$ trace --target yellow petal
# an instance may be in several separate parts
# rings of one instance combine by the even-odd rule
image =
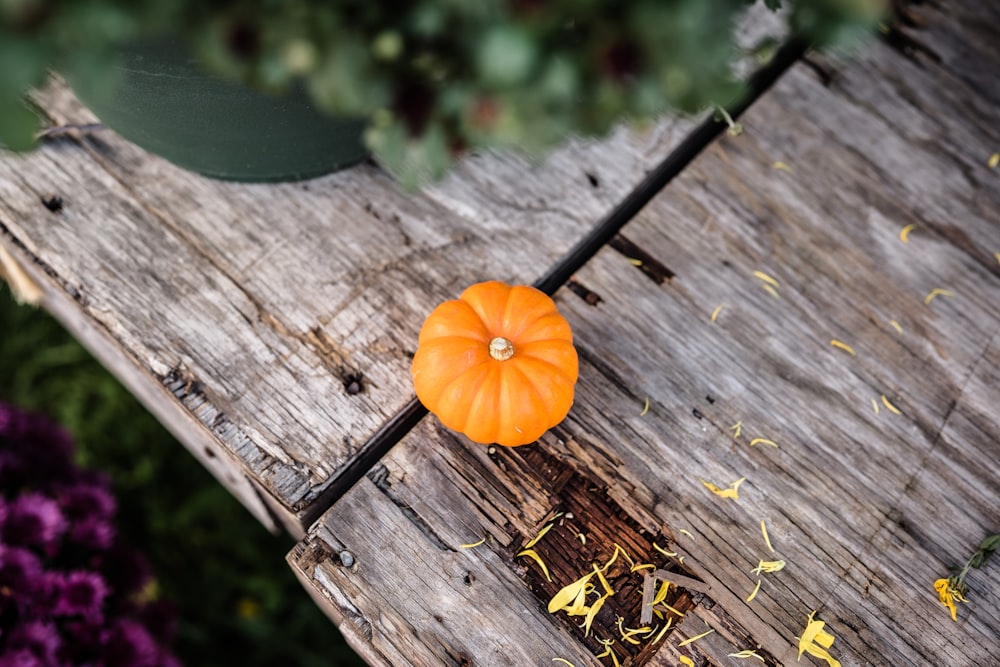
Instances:
[[[753,271],[753,275],[768,284],[774,287],[779,287],[779,282],[774,278],[768,274],[758,270]]]
[[[759,591],[761,586],[761,581],[762,580],[758,579],[755,587],[751,593],[746,599],[746,603],[752,602],[755,598]]]
[[[548,608],[549,613],[553,613],[567,607],[578,595],[580,591],[585,591],[586,586],[593,574],[592,572],[567,585],[555,594],[549,603]]]
[[[851,346],[836,339],[832,339],[830,342],[830,345],[845,351],[851,355],[856,357],[856,352]]]
[[[681,664],[685,665],[687,667],[694,667],[694,662],[690,657],[682,655],[678,658]]]
[[[525,549],[517,554],[518,557],[525,556],[530,558],[536,562],[541,568],[545,576],[547,581],[551,582],[552,580],[546,565],[539,555],[532,549]]]
[[[543,538],[548,531],[552,528],[553,524],[549,523],[532,539],[525,545],[524,549],[529,549],[534,546],[537,542]]]
[[[768,532],[766,526],[765,521],[761,520],[760,524],[763,537],[764,541],[770,552],[774,553],[774,549],[769,538]]]
[[[899,236],[900,240],[904,243],[908,243],[908,237],[910,233],[916,226],[915,224],[909,224],[904,227],[900,230]]]
[[[710,319],[712,323],[716,322],[718,316],[724,307],[724,304],[721,304],[716,307],[712,313]]]
[[[554,662],[560,662],[568,666],[569,667],[575,667],[575,665],[569,661],[565,659],[556,657],[551,660]]]
[[[771,440],[763,438],[755,438],[750,441],[749,446],[755,446],[759,444],[762,444],[776,448],[778,448],[778,444]]]
[[[476,542],[472,543],[464,544],[458,546],[464,549],[474,548],[483,544],[484,544],[487,538],[485,537],[480,540]]]
[[[701,480],[704,486],[709,489],[712,493],[723,498],[738,499],[738,487],[746,478],[742,478],[735,482],[725,489],[722,489],[714,484],[711,483],[704,480]]]
[[[714,628],[695,636],[689,638],[677,644],[678,647],[682,647],[686,645],[694,642],[706,636],[715,632]]]
[[[928,305],[938,296],[953,297],[955,296],[954,292],[946,289],[940,288],[933,288],[927,295],[924,299],[924,303]]]

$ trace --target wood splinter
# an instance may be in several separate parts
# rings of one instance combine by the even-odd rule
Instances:
[[[665,582],[692,591],[707,594],[711,591],[711,585],[690,577],[661,569],[657,569],[651,574],[643,572],[643,599],[641,609],[640,624],[646,625],[652,622],[654,608],[653,603],[657,582]]]

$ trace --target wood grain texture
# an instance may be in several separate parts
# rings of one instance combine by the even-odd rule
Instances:
[[[664,153],[691,122],[675,119],[641,131],[619,131],[602,142],[572,142],[535,168],[511,155],[472,156],[444,183],[419,196],[402,193],[379,169],[364,165],[332,176],[298,184],[250,185],[217,182],[189,174],[147,154],[106,131],[64,134],[29,155],[0,157],[0,220],[3,242],[23,263],[37,265],[50,277],[49,285],[83,312],[62,317],[73,332],[77,323],[100,330],[113,347],[98,354],[141,396],[160,395],[165,387],[200,429],[176,429],[192,451],[232,463],[231,475],[253,479],[279,520],[297,533],[322,509],[322,494],[366,444],[372,433],[412,397],[408,367],[423,314],[472,283],[489,278],[528,283],[554,261]],[[93,121],[61,83],[42,94],[41,104],[56,124]],[[54,193],[64,198],[63,211],[51,213],[40,201]],[[241,500],[258,507],[261,502],[241,493]]]
[[[811,66],[797,67],[744,118],[745,135],[717,143],[622,231],[629,242],[603,249],[555,298],[574,327],[582,364],[577,399],[568,419],[531,447],[509,450],[476,446],[426,420],[320,522],[289,562],[371,664],[508,664],[550,664],[555,656],[580,664],[612,664],[608,659],[574,659],[583,647],[596,654],[567,619],[544,609],[553,592],[608,557],[613,535],[593,539],[608,516],[574,517],[591,531],[576,564],[547,544],[566,528],[555,526],[535,550],[554,566],[549,587],[535,564],[516,553],[567,503],[566,479],[585,479],[588,493],[607,495],[640,530],[624,537],[637,545],[657,534],[678,557],[668,562],[712,587],[660,648],[628,664],[675,665],[683,654],[699,665],[744,665],[729,653],[755,649],[769,665],[795,664],[799,637],[814,610],[837,638],[830,652],[845,665],[981,665],[1000,663],[1000,570],[994,562],[970,577],[971,599],[953,624],[931,585],[969,557],[984,537],[1000,529],[1000,263],[1000,186],[986,161],[1000,141],[992,103],[1000,58],[986,26],[998,24],[997,7],[983,1],[922,9],[928,28],[914,35],[929,50],[912,59],[879,43],[825,85]],[[499,608],[528,611],[496,618],[491,628],[515,647],[510,654],[482,650],[466,624],[482,602],[448,563],[460,555],[468,571],[489,570],[494,578],[482,582]],[[413,586],[435,591],[436,621],[400,598]],[[302,554],[328,548],[362,552],[355,569]],[[657,281],[620,248],[639,248],[674,277]],[[594,620],[595,635],[623,643],[614,619],[602,610]],[[737,501],[713,496],[701,481],[727,486],[745,476]],[[387,543],[406,525],[408,569]],[[751,574],[761,559],[787,562],[779,573]],[[679,643],[710,628],[716,632],[683,647]],[[484,536],[491,538],[473,550],[456,547]],[[776,279],[773,296],[755,270]],[[661,564],[652,549],[632,557]],[[763,585],[753,603],[745,602],[759,577]],[[765,546],[760,521],[765,520],[774,553]],[[392,625],[380,624],[388,608],[393,610]],[[951,291],[924,303],[935,288]],[[906,244],[899,231],[915,224]],[[843,341],[855,354],[830,344]]]

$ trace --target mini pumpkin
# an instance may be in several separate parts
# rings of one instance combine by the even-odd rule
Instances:
[[[458,299],[440,304],[427,318],[422,327],[412,366],[412,375],[418,399],[446,425],[477,442],[516,446],[534,442],[547,430],[564,419],[572,404],[578,372],[578,359],[569,324],[558,312],[552,299],[538,289],[528,286],[511,286],[495,280],[470,286]]]

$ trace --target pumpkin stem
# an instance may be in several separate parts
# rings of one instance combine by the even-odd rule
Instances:
[[[511,358],[514,354],[514,346],[507,338],[497,336],[491,340],[489,346],[489,353],[492,358],[501,361],[505,361]]]

